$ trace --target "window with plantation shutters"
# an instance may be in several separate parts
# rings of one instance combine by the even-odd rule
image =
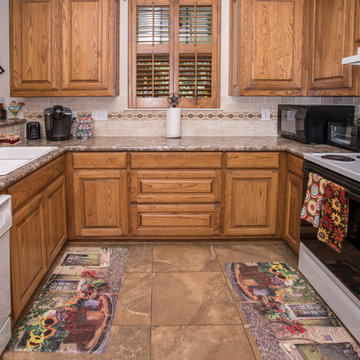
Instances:
[[[168,107],[168,94],[177,93],[181,95],[181,101],[180,106],[185,108],[200,107],[219,107],[220,84],[219,79],[220,67],[220,0],[130,0],[129,9],[129,43],[129,107]]]

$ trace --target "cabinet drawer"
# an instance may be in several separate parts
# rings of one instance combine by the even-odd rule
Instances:
[[[127,164],[126,157],[126,153],[98,152],[89,152],[87,153],[73,153],[72,158],[73,168],[89,168],[87,169],[96,168],[100,169],[103,168],[113,168],[111,169],[120,168],[126,168]]]
[[[131,208],[131,219],[132,233],[135,235],[165,236],[174,235],[187,235],[191,236],[202,235],[218,235],[220,231],[220,206],[214,204],[178,205],[153,204],[151,205],[133,205]]]
[[[133,171],[131,175],[131,202],[138,202],[146,203],[167,202],[177,203],[182,202],[220,202],[221,198],[221,170],[205,171],[207,170],[193,171],[180,171],[172,170],[166,171],[162,170],[140,171]]]
[[[65,159],[64,155],[62,155],[45,166],[38,170],[34,173],[29,175],[25,178],[13,185],[8,189],[8,193],[12,196],[12,207],[13,211],[17,210],[20,207],[25,204],[35,195],[45,188],[49,184],[54,180],[58,178],[65,170]]]
[[[152,168],[221,168],[222,164],[222,154],[218,152],[169,152],[153,153],[146,152],[144,153],[131,153],[131,168],[147,169]]]
[[[279,152],[230,152],[226,154],[226,168],[248,168],[252,169],[257,168],[279,168]]]

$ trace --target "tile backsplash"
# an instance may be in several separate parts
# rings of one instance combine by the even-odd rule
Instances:
[[[360,97],[223,97],[221,103],[221,109],[203,109],[199,110],[191,109],[182,109],[182,117],[181,132],[182,136],[277,136],[277,107],[279,103],[308,104],[351,104],[355,105],[356,118],[360,116]],[[165,110],[133,109],[127,109],[127,98],[121,97],[100,98],[96,97],[74,98],[30,98],[22,99],[26,104],[21,115],[29,121],[39,121],[42,125],[42,131],[44,135],[43,112],[46,107],[51,107],[56,104],[66,106],[77,112],[78,116],[90,116],[92,110],[108,110],[108,117],[107,121],[95,121],[95,136],[165,136]],[[269,109],[271,113],[270,121],[261,120],[261,109]]]

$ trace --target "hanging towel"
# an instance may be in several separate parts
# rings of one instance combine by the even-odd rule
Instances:
[[[347,231],[349,212],[349,199],[346,194],[346,189],[341,186],[327,180],[324,191],[323,205],[321,211],[320,222],[317,236],[319,240],[329,245],[338,252],[341,252],[342,244],[347,235]]]
[[[302,219],[307,221],[312,224],[315,228],[319,227],[320,211],[321,211],[324,193],[324,189],[326,180],[317,174],[309,171],[309,177],[306,194],[300,216]]]

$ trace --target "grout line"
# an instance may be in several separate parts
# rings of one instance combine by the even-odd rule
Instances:
[[[229,283],[227,280],[227,275],[224,268],[222,266],[220,259],[216,250],[216,247],[214,247],[214,250],[217,257],[218,263],[219,263],[222,274],[225,279],[226,284],[229,289],[235,307],[241,322],[241,326],[245,334],[255,360],[257,358],[256,354],[253,348],[252,342],[250,340],[247,332],[245,328],[245,325],[249,326],[249,325],[245,317],[245,315],[240,308],[240,306],[239,301],[235,298],[235,294],[232,288],[231,289]],[[242,322],[245,321],[245,323]]]

